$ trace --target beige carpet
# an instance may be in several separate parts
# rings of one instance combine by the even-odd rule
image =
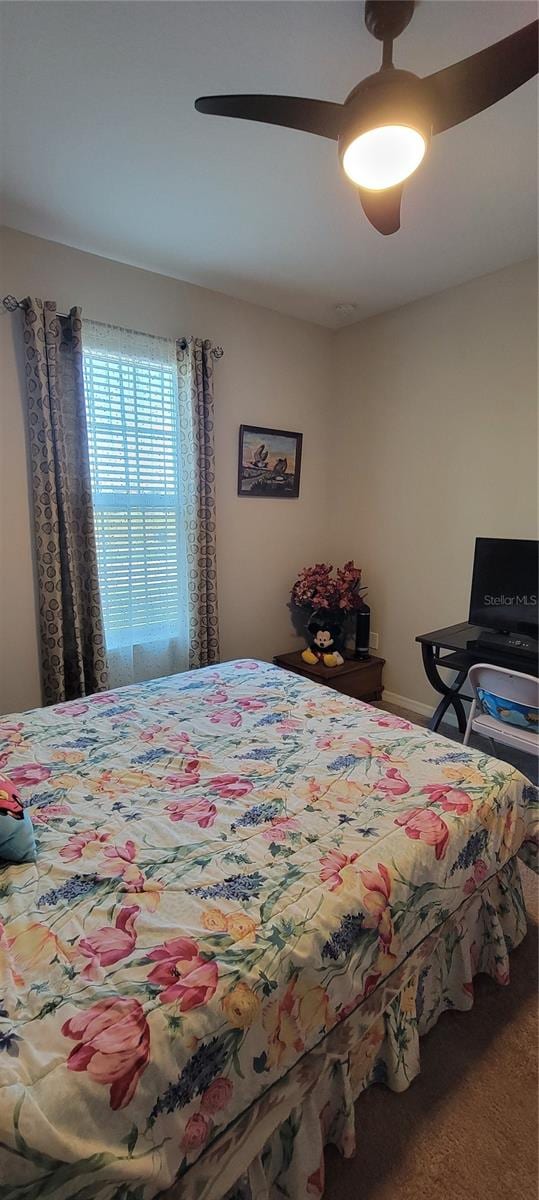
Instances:
[[[432,1031],[421,1040],[421,1073],[406,1092],[397,1094],[379,1085],[370,1088],[356,1103],[357,1148],[356,1158],[344,1161],[332,1147],[326,1152],[326,1200],[535,1200],[538,1185],[537,962],[538,881],[525,867],[521,868],[530,920],[527,937],[511,957],[511,982],[504,989],[483,975],[477,978],[474,1009],[466,1013],[446,1012]]]

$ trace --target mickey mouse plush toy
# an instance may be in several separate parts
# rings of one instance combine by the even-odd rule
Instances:
[[[329,620],[325,620],[318,614],[309,621],[308,628],[311,638],[309,645],[302,653],[302,658],[306,663],[313,665],[320,663],[327,667],[336,667],[343,664],[344,659],[336,647],[336,639],[340,632],[340,628]]]

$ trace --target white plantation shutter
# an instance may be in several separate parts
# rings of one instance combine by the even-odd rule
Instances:
[[[125,651],[117,657],[123,665],[122,683],[142,674],[126,667],[126,652],[142,646],[146,654],[142,675],[163,673],[183,667],[187,646],[187,612],[185,554],[182,516],[176,355],[174,342],[112,327],[84,322],[84,380],[100,585],[108,651]],[[165,660],[147,668],[148,647],[158,646]]]

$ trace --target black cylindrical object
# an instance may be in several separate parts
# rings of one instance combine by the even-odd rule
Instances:
[[[356,615],[356,628],[355,657],[358,659],[365,659],[369,657],[370,653],[369,647],[370,629],[370,607],[363,601],[361,608],[358,609]]]

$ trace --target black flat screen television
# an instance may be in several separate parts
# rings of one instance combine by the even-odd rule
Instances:
[[[535,540],[488,538],[476,538],[470,606],[469,622],[482,628],[510,632],[517,631],[537,637],[538,625],[538,601],[539,543]]]

